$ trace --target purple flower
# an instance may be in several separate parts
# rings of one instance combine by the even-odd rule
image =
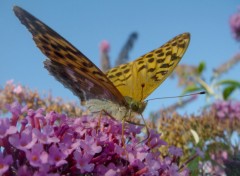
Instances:
[[[87,152],[87,154],[92,155],[92,156],[97,153],[101,152],[102,148],[101,146],[97,146],[97,144],[95,140],[94,141],[94,137],[92,137],[88,135],[87,135],[84,140],[81,140],[80,142],[80,146],[83,150]]]
[[[23,91],[23,89],[21,85],[18,85],[18,86],[14,88],[13,92],[17,94],[21,94]]]
[[[153,130],[151,128],[150,133],[150,135],[148,141],[150,141],[149,144],[151,147],[152,148],[159,147],[163,145],[167,145],[168,144],[164,141],[160,139],[161,134],[157,133]]]
[[[204,153],[201,149],[200,151],[200,148],[196,148],[196,150],[195,148],[196,152],[198,155],[199,156],[202,158],[204,157]]]
[[[8,135],[13,134],[17,132],[17,128],[15,126],[11,126],[10,121],[8,118],[3,118],[1,119],[0,120],[0,139],[4,138],[5,137]]]
[[[161,166],[158,160],[158,159],[155,158],[152,154],[148,154],[146,158],[146,164],[145,168],[146,167],[150,170],[148,171],[154,175],[155,173],[156,175],[158,171],[161,167]]]
[[[219,119],[224,119],[228,113],[228,102],[223,101],[219,101],[214,104],[217,111],[217,115]]]
[[[70,132],[66,133],[63,136],[63,138],[59,144],[59,147],[63,153],[67,156],[69,155],[75,150],[79,147],[80,143],[80,141],[79,140],[75,140],[74,134]]]
[[[31,151],[26,150],[26,156],[30,164],[35,167],[41,167],[42,165],[47,163],[48,161],[48,155],[43,149],[43,145],[39,143],[33,146]]]
[[[36,143],[37,139],[33,133],[32,134],[32,129],[33,128],[29,127],[27,128],[23,131],[22,131],[21,135],[19,134],[15,134],[9,137],[9,140],[10,144],[18,149],[25,151],[28,149],[31,149],[35,143]]]
[[[130,146],[125,146],[128,148],[126,149],[128,160],[129,158],[129,162],[132,163],[136,162],[136,160],[139,160],[141,162],[145,159],[148,154],[147,150],[145,150],[147,149],[143,147],[145,146],[134,144],[136,145]],[[120,152],[124,152],[124,148],[123,150]]]
[[[172,146],[170,146],[169,151],[169,153],[177,157],[179,157],[183,155],[182,149]]]
[[[36,176],[60,176],[60,174],[52,172],[51,173],[51,169],[56,168],[52,166],[48,165],[50,164],[45,165],[47,164],[43,165],[42,166],[44,167],[40,167],[37,171],[36,169],[33,175]]]
[[[108,41],[107,40],[103,40],[100,45],[100,51],[103,52],[108,52],[110,49],[110,45]]]
[[[34,127],[33,132],[37,137],[39,142],[43,144],[59,143],[58,142],[60,141],[58,137],[56,136],[55,136],[53,127],[49,125],[47,125],[43,127],[41,132],[37,129],[35,128]]]
[[[56,173],[50,173],[46,172],[49,170],[41,169],[43,170],[37,171],[35,172],[33,176],[60,176],[60,174]]]
[[[62,165],[67,163],[68,162],[64,159],[66,159],[66,155],[63,154],[58,147],[54,144],[50,147],[49,152],[49,157],[48,162],[49,164],[54,165],[58,167]]]
[[[129,128],[124,129],[125,131],[125,133],[130,134],[128,133],[133,133],[138,134],[142,132],[140,131],[144,128],[141,126],[132,124],[128,124],[127,128],[128,127]],[[121,127],[120,125],[120,129],[123,129]]]
[[[238,41],[240,40],[240,11],[235,14],[231,16],[229,21],[231,30],[234,38]]]
[[[167,172],[168,172],[168,175],[180,175],[178,174],[179,172],[178,173],[179,168],[176,164],[172,164],[169,168]]]
[[[13,114],[11,115],[18,116],[21,114],[21,109],[22,109],[19,103],[17,102],[15,102],[10,105],[6,105],[7,109]]]
[[[52,111],[48,113],[45,117],[45,119],[49,122],[49,126],[50,125],[54,124],[55,121],[59,119],[59,116],[56,112]]]
[[[32,176],[33,175],[31,171],[30,171],[26,165],[21,166],[18,170],[17,173],[18,176]]]
[[[234,101],[219,101],[215,102],[212,106],[212,107],[216,112],[216,118],[224,120],[225,119],[230,119],[232,120],[236,118],[239,119],[240,117],[240,102]]]
[[[10,166],[13,162],[13,159],[11,155],[9,155],[3,156],[3,153],[0,152],[0,175],[2,175],[8,170]]]
[[[22,108],[18,102],[15,102],[10,105],[8,104],[5,105],[8,110],[12,113],[11,121],[11,125],[16,125],[19,119],[21,114],[27,110],[27,104],[26,106]]]
[[[92,158],[93,157],[85,153],[83,153],[79,150],[76,150],[74,153],[74,159],[75,159],[77,164],[76,165],[77,168],[81,170],[81,173],[90,172],[94,169],[94,165],[95,164],[91,163],[90,162]]]
[[[47,124],[45,123],[47,123],[44,115],[43,114],[43,109],[41,108],[36,111],[32,110],[33,109],[28,110],[26,119],[27,119],[30,124],[31,122],[31,126],[34,128],[35,128],[39,129],[42,123],[43,126]]]
[[[54,175],[81,175],[90,174],[111,176],[112,175],[131,175],[134,173],[137,175],[160,175],[163,171],[169,175],[170,171],[177,174],[181,173],[177,164],[175,155],[180,156],[180,154],[172,149],[174,155],[162,156],[158,149],[167,143],[160,139],[160,134],[153,130],[150,131],[150,137],[144,141],[137,136],[141,134],[141,127],[136,127],[132,124],[125,123],[125,127],[122,135],[122,123],[116,120],[102,116],[100,120],[87,115],[77,118],[70,118],[64,115],[55,112],[45,113],[43,109],[22,111],[21,107],[19,106],[20,111],[16,112],[12,111],[13,116],[8,120],[0,119],[2,134],[1,144],[3,156],[9,156],[14,159],[11,163],[7,163],[4,172],[5,175],[11,175],[16,172],[19,175],[32,175],[37,176]],[[13,118],[17,119],[14,125],[11,123]],[[127,143],[123,143],[122,137],[126,138]],[[20,130],[16,130],[17,125]]]
[[[107,176],[120,176],[121,174],[121,168],[117,167],[116,166],[114,163],[111,163],[107,166],[106,171],[104,175]]]

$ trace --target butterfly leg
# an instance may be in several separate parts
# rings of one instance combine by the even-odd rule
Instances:
[[[98,127],[100,131],[101,129],[101,123],[100,125],[101,121],[103,112],[102,109],[99,113],[98,124],[97,125],[97,129]],[[98,129],[97,130],[98,132]]]
[[[121,134],[122,144],[124,145],[125,151],[126,149],[124,136],[125,123],[125,119],[122,119],[122,136]]]
[[[105,114],[109,117],[114,120],[116,120],[113,116],[106,111],[107,110],[102,109],[100,112]]]
[[[101,120],[104,115],[106,115],[111,118],[111,119],[116,120],[114,117],[109,114],[106,110],[103,109],[100,111],[94,113],[99,113],[98,123],[97,126],[97,130],[99,128],[100,130],[101,124]]]
[[[122,142],[124,146],[125,144],[124,133],[125,123],[126,121],[123,117],[122,122]],[[103,112],[104,113],[112,119],[115,120],[117,120],[105,110],[103,110],[105,109],[101,110],[101,114]]]
[[[124,132],[126,119],[124,117],[122,120],[122,128],[121,141],[125,152],[124,152],[126,155],[128,161],[129,156],[128,158],[128,155],[126,147],[126,142],[124,136]],[[100,111],[102,112],[111,118],[111,119],[116,120],[116,118],[115,118],[105,110],[104,109]]]
[[[123,136],[124,136],[124,131],[126,119],[124,117],[122,120],[122,143],[125,144],[125,140]],[[115,120],[117,119],[115,118],[106,111],[107,110],[102,109],[100,113],[102,113],[100,114],[104,113],[112,119]]]
[[[140,142],[139,143],[143,142],[149,139],[150,135],[149,129],[144,118],[142,114],[141,115],[142,119],[146,128],[147,133],[147,137],[143,140]]]
[[[99,119],[99,124],[98,125],[100,126],[101,119],[104,114],[111,118],[111,119],[116,120],[114,117],[109,114],[106,110],[102,109],[101,111],[93,112],[95,113],[99,113],[100,114]]]
[[[125,122],[135,125],[142,126],[146,127],[145,126],[147,125],[143,124],[137,123],[129,121],[130,120],[125,120]]]
[[[146,127],[147,135],[147,137],[143,140],[140,142],[138,143],[141,143],[149,139],[150,135],[149,129],[143,116],[142,115],[141,113],[142,121],[143,119],[144,124],[137,123],[126,120],[127,123],[128,121],[128,123],[140,126],[142,126]]]
[[[121,137],[122,143],[124,150],[124,154],[126,154],[127,161],[129,161],[129,155],[127,151],[125,138],[124,137],[125,124],[126,120],[124,117],[122,120],[122,133]]]

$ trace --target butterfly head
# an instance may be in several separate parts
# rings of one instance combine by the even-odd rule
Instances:
[[[146,107],[147,103],[148,102],[142,101],[137,101],[130,97],[126,96],[124,97],[128,105],[128,108],[134,112],[139,113],[137,114],[142,114],[142,113]]]

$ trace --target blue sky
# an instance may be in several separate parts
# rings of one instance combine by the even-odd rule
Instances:
[[[226,1],[222,0],[214,1],[205,0],[201,1],[193,1],[189,0],[181,1],[177,0],[161,1],[154,0],[150,1],[127,0],[117,1],[104,0],[100,1],[65,1],[49,0],[33,1],[28,0],[22,1],[0,1],[0,48],[1,52],[0,61],[0,86],[3,86],[7,80],[14,79],[16,83],[20,83],[41,92],[47,91],[51,91],[54,96],[60,96],[67,100],[79,100],[70,91],[66,89],[52,77],[48,73],[43,67],[43,62],[45,57],[35,45],[30,34],[15,16],[12,10],[13,6],[17,5],[28,11],[48,25],[69,41],[80,50],[97,65],[99,66],[99,45],[102,40],[108,40],[111,45],[110,57],[113,64],[123,45],[130,33],[134,31],[138,32],[139,37],[130,55],[131,61],[145,53],[160,46],[176,35],[185,32],[191,32],[191,40],[189,48],[180,63],[184,64],[197,65],[201,60],[207,63],[206,79],[210,79],[212,69],[224,62],[239,51],[239,45],[232,37],[229,26],[229,17],[238,10],[236,9],[240,4],[237,0]],[[165,81],[149,98],[168,96],[180,95],[182,90],[177,87],[177,81],[171,79]],[[178,100],[167,99],[159,101],[150,102],[145,113],[157,110],[162,107],[166,107]],[[197,112],[200,107],[204,106],[205,97],[201,96],[197,102],[186,108],[181,112],[193,113]],[[226,78],[239,79],[239,66],[235,66],[229,73],[225,75]]]

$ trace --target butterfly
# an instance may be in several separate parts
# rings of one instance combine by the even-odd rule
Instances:
[[[37,46],[48,58],[44,62],[44,66],[49,72],[52,75],[66,87],[71,90],[74,94],[80,98],[81,104],[86,106],[91,112],[100,112],[103,110],[117,120],[124,120],[133,113],[141,115],[147,104],[144,100],[170,75],[181,59],[189,44],[190,40],[190,34],[186,32],[175,37],[160,47],[148,53],[129,63],[123,64],[111,69],[105,74],[92,62],[82,53],[78,50],[70,43],[45,24],[23,9],[19,7],[15,6],[13,10],[23,25],[30,31]]]

